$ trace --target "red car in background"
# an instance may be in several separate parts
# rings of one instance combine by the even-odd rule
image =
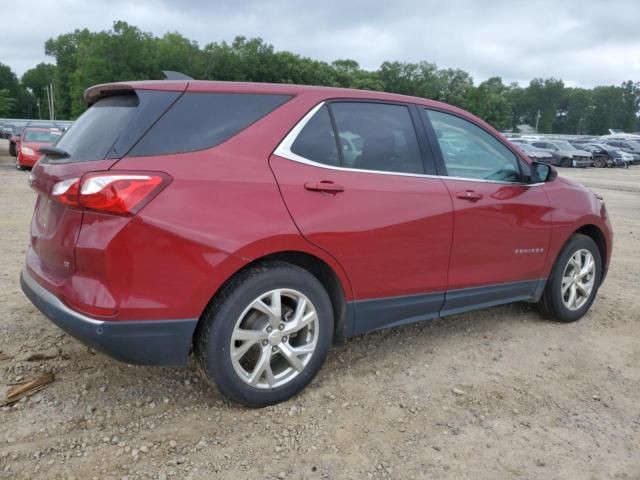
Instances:
[[[16,142],[16,168],[19,170],[26,168],[32,168],[35,164],[42,156],[40,148],[46,146],[51,146],[61,137],[62,133],[60,130],[49,128],[27,127],[22,132],[19,142]]]
[[[458,108],[425,99],[379,92],[305,86],[193,81],[158,81],[97,85],[84,94],[90,106],[31,172],[30,185],[38,195],[21,282],[24,293],[51,321],[94,348],[126,362],[153,365],[185,365],[192,351],[205,377],[229,397],[253,407],[281,402],[300,391],[313,379],[327,357],[332,339],[517,301],[536,303],[544,314],[561,322],[574,322],[588,311],[607,272],[612,250],[612,231],[603,199],[576,182],[558,176],[553,166],[533,162],[485,122]],[[34,131],[33,138],[50,138],[46,131]],[[22,147],[32,148],[28,133]]]

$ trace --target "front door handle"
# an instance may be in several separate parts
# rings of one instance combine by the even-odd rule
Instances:
[[[467,200],[476,201],[482,198],[484,196],[480,193],[476,192],[472,190],[466,190],[466,191],[455,193],[458,198]]]
[[[339,193],[344,191],[344,187],[329,181],[322,181],[320,182],[308,182],[304,184],[304,188],[311,191],[330,193],[334,194]]]

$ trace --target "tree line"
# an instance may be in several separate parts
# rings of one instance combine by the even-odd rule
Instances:
[[[523,124],[536,125],[540,133],[603,134],[610,128],[618,128],[628,132],[640,130],[640,82],[626,81],[617,86],[599,86],[592,89],[565,86],[562,80],[553,78],[535,78],[525,88],[515,83],[505,84],[498,75],[476,85],[468,72],[455,68],[439,68],[433,63],[422,61],[417,63],[386,61],[375,71],[363,69],[355,60],[339,59],[330,63],[316,60],[286,51],[276,51],[273,46],[258,38],[236,37],[233,42],[210,43],[201,48],[197,43],[176,32],[157,37],[123,21],[116,21],[110,31],[93,32],[85,29],[63,34],[45,42],[45,53],[55,59],[55,64],[41,63],[27,71],[19,80],[8,66],[0,64],[0,117],[49,118],[46,86],[53,84],[56,119],[75,119],[86,109],[82,96],[85,89],[94,84],[126,80],[162,79],[162,70],[176,70],[198,79],[307,84],[377,90],[417,96],[446,102],[470,111],[501,130],[514,129]]]

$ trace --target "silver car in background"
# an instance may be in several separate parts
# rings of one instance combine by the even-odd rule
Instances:
[[[566,140],[537,140],[530,143],[535,147],[551,152],[554,152],[558,165],[564,167],[588,167],[593,166],[593,157],[591,153],[586,151],[577,149]]]

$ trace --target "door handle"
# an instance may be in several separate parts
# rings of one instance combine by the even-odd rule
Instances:
[[[337,185],[332,182],[328,181],[322,181],[320,182],[308,182],[304,184],[304,188],[310,191],[322,192],[336,194],[344,191],[344,187],[340,185]]]
[[[467,200],[476,201],[484,197],[481,193],[476,192],[472,190],[466,190],[466,191],[455,193],[458,198]]]

